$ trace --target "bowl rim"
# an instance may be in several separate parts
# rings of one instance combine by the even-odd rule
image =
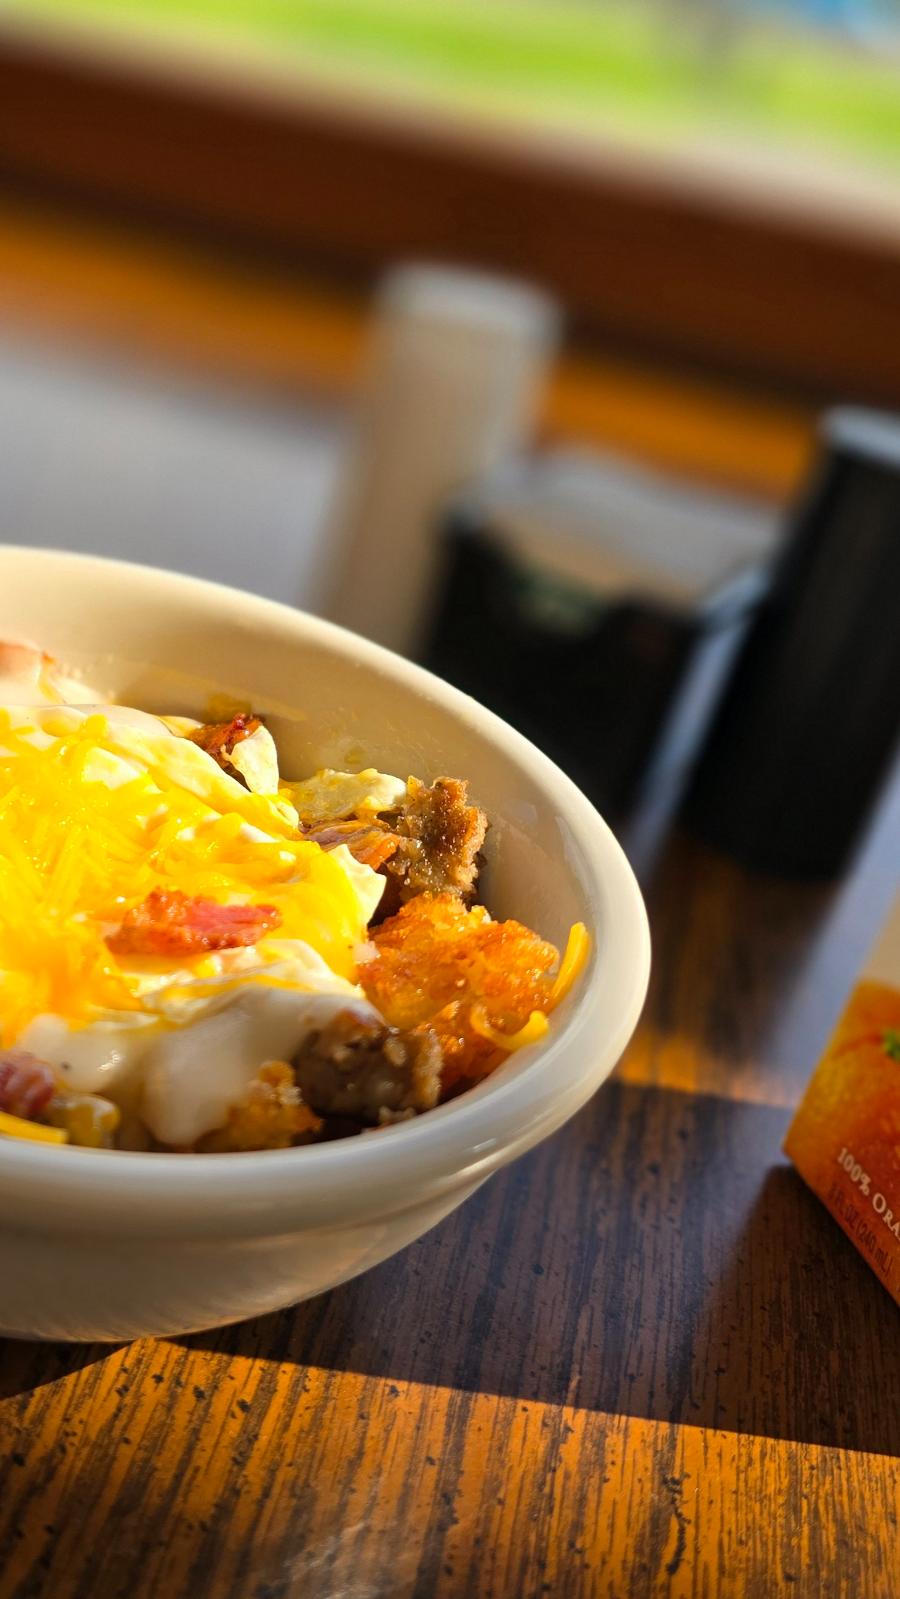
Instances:
[[[63,551],[0,544],[0,568],[12,558],[25,558],[58,582],[67,567],[85,574],[92,567],[127,582],[138,578],[162,600],[174,591],[249,627],[279,620],[298,639],[336,651],[446,709],[479,742],[494,743],[554,804],[579,847],[579,863],[569,865],[616,934],[612,946],[599,949],[594,936],[589,964],[546,1038],[468,1093],[413,1120],[358,1137],[295,1149],[209,1156],[85,1150],[3,1138],[0,1165],[0,1199],[9,1222],[26,1226],[54,1224],[56,1230],[92,1226],[107,1233],[164,1237],[175,1234],[260,1236],[393,1215],[477,1182],[557,1128],[592,1095],[621,1055],[642,1010],[649,977],[650,939],[643,899],[630,866],[608,825],[574,783],[541,750],[476,701],[419,666],[335,624],[282,603],[196,577],[135,563]]]

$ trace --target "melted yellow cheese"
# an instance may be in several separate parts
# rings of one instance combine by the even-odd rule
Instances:
[[[104,938],[154,889],[171,889],[225,903],[252,902],[276,906],[282,923],[255,946],[261,962],[277,963],[285,940],[302,940],[340,978],[354,978],[354,948],[363,939],[381,882],[341,850],[329,853],[297,837],[281,804],[247,792],[198,747],[160,728],[133,727],[110,716],[50,707],[0,712],[0,976],[3,995],[2,1042],[14,1042],[35,1017],[51,1013],[78,1027],[108,1012],[141,1011],[145,982],[110,952]],[[211,974],[208,956],[187,963],[182,955],[168,964],[199,978]],[[238,971],[220,981],[220,991],[246,980]]]
[[[67,1142],[68,1135],[64,1130],[44,1125],[31,1120],[27,1120],[4,1112],[0,1112],[0,1135],[30,1141],[41,1142],[59,1145]]]
[[[527,1022],[514,1033],[508,1034],[494,1028],[488,1018],[483,1006],[473,1003],[470,1013],[471,1024],[475,1031],[497,1047],[512,1052],[538,1041],[546,1034],[549,1028],[548,1018],[544,1012],[537,1010],[532,1011]]]
[[[579,921],[571,927],[568,937],[567,944],[559,970],[553,985],[552,996],[554,1005],[559,1003],[567,994],[586,964],[590,950],[590,936],[584,924]]]

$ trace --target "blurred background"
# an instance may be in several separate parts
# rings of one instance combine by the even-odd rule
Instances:
[[[718,840],[763,863],[827,875],[844,852],[891,759],[900,725],[898,461],[892,415],[900,406],[900,0],[185,0],[0,0],[0,526],[4,540],[113,554],[221,579],[334,617],[429,664],[506,714],[554,755],[614,817],[655,791],[680,798],[705,746],[694,824],[714,835],[729,792],[751,789],[755,814],[781,817],[785,781],[797,791],[796,816],[774,854],[749,841],[747,816],[724,820]],[[815,849],[802,850],[823,727],[847,739],[847,763],[859,774]],[[867,684],[863,703],[847,706],[847,681]]]

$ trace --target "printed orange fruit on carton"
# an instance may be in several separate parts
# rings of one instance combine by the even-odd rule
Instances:
[[[784,1149],[810,1187],[816,1192],[892,1293],[900,1302],[900,898],[836,1027],[787,1134]]]

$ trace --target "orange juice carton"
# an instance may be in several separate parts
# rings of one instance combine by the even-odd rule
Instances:
[[[801,1175],[830,1211],[899,1303],[900,1299],[900,893],[868,959],[788,1131],[784,1148]]]

